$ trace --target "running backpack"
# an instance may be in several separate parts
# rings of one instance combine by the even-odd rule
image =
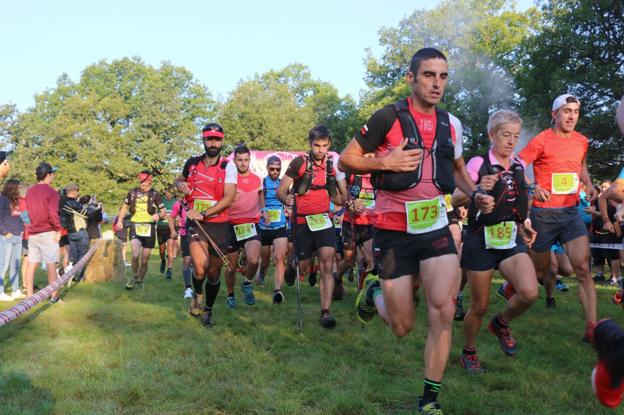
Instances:
[[[326,160],[326,179],[324,185],[314,184],[314,180],[313,163],[309,154],[302,157],[306,164],[306,168],[303,176],[296,181],[295,186],[296,192],[299,196],[303,196],[310,190],[319,190],[326,189],[331,198],[337,194],[337,182],[334,170],[333,169],[333,158],[331,155],[327,155]]]
[[[148,214],[153,215],[156,211],[156,206],[154,205],[154,201],[156,192],[152,187],[147,193],[147,210]],[[129,206],[129,211],[133,216],[136,212],[136,202],[139,197],[138,195],[140,191],[136,188],[131,191],[130,195]]]

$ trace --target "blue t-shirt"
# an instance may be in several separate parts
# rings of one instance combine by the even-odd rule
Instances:
[[[591,224],[593,219],[592,215],[586,212],[585,213],[585,209],[589,207],[590,203],[587,198],[586,192],[582,191],[579,194],[579,204],[577,207],[580,216],[583,221],[586,225]]]
[[[262,215],[259,224],[260,229],[269,230],[282,228],[286,226],[286,219],[282,202],[277,197],[277,189],[280,184],[280,179],[273,180],[268,176],[263,179],[263,185],[265,201],[265,209],[268,211],[271,218],[271,222],[267,224]]]
[[[618,175],[617,179],[620,180],[624,180],[624,167],[623,167]]]

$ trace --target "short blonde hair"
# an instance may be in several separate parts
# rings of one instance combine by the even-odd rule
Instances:
[[[487,127],[488,133],[494,132],[503,124],[507,123],[518,124],[522,127],[523,122],[519,114],[514,111],[510,110],[498,110],[491,114],[488,120]]]

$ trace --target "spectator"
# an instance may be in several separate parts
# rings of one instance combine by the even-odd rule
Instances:
[[[24,226],[20,215],[21,211],[19,203],[19,188],[20,184],[19,180],[10,179],[5,182],[0,199],[0,243],[0,301],[11,301],[26,297],[19,289],[20,271],[20,257],[22,249],[22,234]],[[4,292],[4,280],[7,270],[9,270],[9,278],[12,288],[12,295],[10,296]]]
[[[10,165],[8,160],[7,153],[6,151],[0,151],[0,179],[1,179],[5,177],[9,174],[10,170]]]
[[[86,228],[89,240],[100,239],[101,235],[100,223],[103,223],[104,217],[102,207],[102,203],[97,202],[96,196],[86,195],[80,196],[79,202],[85,207],[87,207],[94,212],[93,215],[88,216],[86,222],[87,228]]]
[[[57,169],[49,164],[44,162],[39,165],[36,170],[36,176],[38,183],[30,188],[26,194],[26,202],[30,220],[29,251],[28,265],[26,275],[26,288],[28,297],[33,296],[35,270],[42,261],[47,266],[48,283],[54,283],[57,278],[56,266],[59,260],[59,245],[61,224],[58,213],[59,203],[59,194],[51,186]],[[52,295],[50,302],[55,303],[60,300],[59,294],[56,290]]]

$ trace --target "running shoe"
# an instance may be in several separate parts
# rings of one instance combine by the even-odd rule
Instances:
[[[481,365],[476,353],[472,355],[467,355],[462,352],[460,356],[460,365],[470,374],[478,374],[486,372]]]
[[[546,298],[546,309],[555,309],[556,307],[556,301],[554,297],[552,298]]]
[[[165,273],[166,261],[167,260],[163,259],[161,260],[160,269],[160,273]]]
[[[132,290],[135,286],[136,281],[137,281],[136,277],[131,277],[128,281],[125,287],[127,290]]]
[[[190,315],[194,316],[195,317],[199,317],[203,312],[203,301],[204,297],[203,294],[193,294],[192,301],[189,310]]]
[[[505,282],[497,289],[496,294],[500,297],[506,301],[507,301],[512,297],[514,292],[513,287],[514,286],[510,286],[508,282]]]
[[[141,290],[144,290],[144,284],[143,280],[138,280],[138,278],[135,282],[136,289],[137,288]]]
[[[256,301],[255,296],[253,292],[253,286],[249,281],[248,283],[247,281],[243,283],[242,288],[245,297],[245,301],[247,305],[254,305]]]
[[[166,278],[167,280],[171,280],[172,278],[172,268],[167,268],[166,273]]]
[[[187,287],[184,293],[184,299],[189,299],[193,298],[193,291],[191,287]]]
[[[63,302],[60,296],[56,296],[58,297],[51,297],[49,301],[52,304],[63,304]]]
[[[212,316],[212,312],[209,308],[204,308],[202,313],[201,316],[202,325],[209,328],[213,326],[214,322]]]
[[[364,281],[364,287],[358,294],[356,300],[357,318],[364,324],[369,324],[370,322],[377,312],[374,302],[373,293],[376,288],[380,287],[379,276],[369,273]]]
[[[463,321],[466,313],[463,308],[463,298],[457,297],[456,300],[456,304],[454,317],[454,321]]]
[[[618,290],[614,295],[612,298],[612,302],[617,305],[623,305],[624,301],[624,293],[622,290]]]
[[[569,288],[567,284],[563,282],[564,281],[558,278],[559,279],[556,279],[556,289],[560,292],[565,292],[569,291]]]
[[[12,296],[7,294],[3,292],[3,293],[0,294],[0,301],[5,302],[10,302],[14,300]]]
[[[605,278],[603,273],[597,273],[593,278],[595,284],[598,285],[604,285],[605,281]]]
[[[418,412],[422,414],[429,415],[443,415],[440,404],[437,402],[431,402],[423,405],[422,402],[422,397],[419,397],[417,401],[418,403]]]
[[[319,321],[319,325],[320,323],[321,327],[329,329],[330,328],[334,328],[336,325],[336,321],[334,317],[327,311],[326,312],[322,312]]]
[[[284,300],[284,296],[281,290],[275,290],[273,295],[272,298],[272,303],[274,304],[278,304],[283,302]]]
[[[494,335],[499,339],[501,349],[506,355],[511,356],[515,356],[517,352],[517,345],[515,341],[512,336],[510,328],[502,328],[498,326],[495,322],[498,316],[494,316],[490,321],[487,328]]]
[[[226,298],[226,303],[228,307],[232,309],[236,308],[236,299],[234,295],[230,296],[229,294]]]
[[[593,343],[594,339],[594,332],[596,325],[596,324],[590,321],[587,321],[586,326],[586,328],[582,341],[588,343]]]
[[[14,291],[11,296],[13,300],[20,299],[26,298],[26,294],[24,294],[21,290],[17,289],[19,290]]]

